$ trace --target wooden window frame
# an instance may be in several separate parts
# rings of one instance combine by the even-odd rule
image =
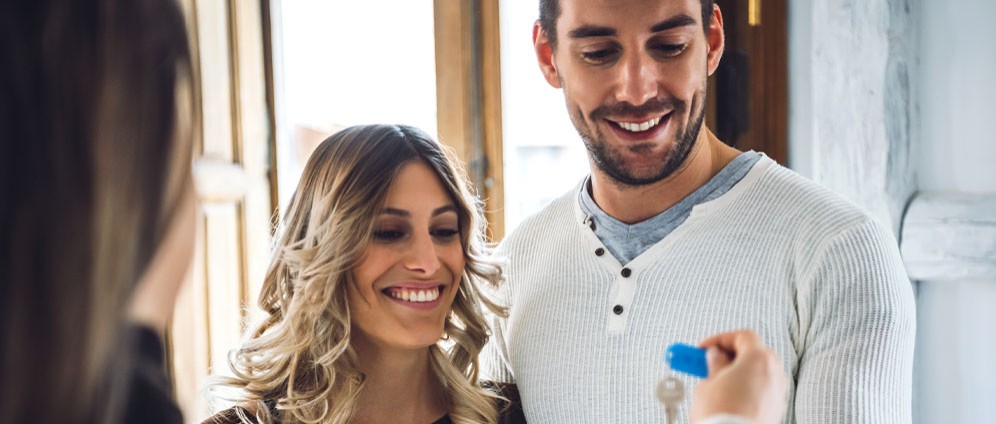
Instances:
[[[471,179],[485,203],[485,214],[489,224],[489,239],[496,241],[504,237],[504,201],[500,58],[499,0],[470,0],[464,1],[434,0],[438,129],[440,141],[452,147],[465,165]]]

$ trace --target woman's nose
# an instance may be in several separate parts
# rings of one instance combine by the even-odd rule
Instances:
[[[440,263],[435,244],[429,234],[414,236],[405,260],[405,266],[407,269],[428,275],[434,275],[440,266]]]

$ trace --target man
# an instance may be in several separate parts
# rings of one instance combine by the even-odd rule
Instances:
[[[496,319],[493,339],[482,357],[487,378],[517,382],[528,421],[547,423],[608,422],[663,422],[663,408],[655,401],[654,386],[667,373],[661,359],[664,347],[674,341],[695,341],[714,333],[737,328],[753,328],[776,352],[790,378],[786,422],[910,422],[914,310],[912,292],[892,234],[851,203],[754,152],[740,152],[725,145],[703,126],[707,78],[718,66],[724,47],[722,14],[709,0],[540,0],[541,16],[533,31],[535,51],[545,80],[563,91],[571,119],[589,152],[590,178],[527,220],[503,242],[500,252],[508,258],[507,280],[497,297],[510,307],[508,318]],[[678,420],[688,420],[687,395]]]

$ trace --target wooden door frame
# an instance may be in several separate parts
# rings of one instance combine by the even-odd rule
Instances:
[[[724,15],[724,23],[727,40],[727,52],[736,47],[738,34],[747,33],[747,39],[738,41],[751,55],[748,70],[749,101],[748,108],[750,127],[734,146],[742,150],[754,150],[763,152],[779,163],[786,164],[788,159],[788,7],[786,0],[733,0],[728,2],[734,5],[733,10],[720,8]],[[710,128],[716,128],[716,92],[714,79],[710,78],[710,89],[707,123]],[[748,1],[755,3],[760,7],[761,19],[758,26],[750,26],[747,21]]]
[[[194,75],[192,83],[196,114],[200,123],[194,146],[194,178],[201,206],[192,274],[181,290],[167,339],[167,360],[178,400],[188,421],[201,421],[209,413],[202,390],[209,373],[226,373],[228,352],[237,347],[247,323],[257,320],[255,304],[265,274],[271,236],[271,217],[276,207],[274,153],[272,83],[267,22],[269,1],[213,0],[181,0],[181,5],[187,22]]]

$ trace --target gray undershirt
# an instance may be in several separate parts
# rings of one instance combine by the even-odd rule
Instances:
[[[628,263],[664,238],[687,219],[692,209],[696,205],[716,199],[726,193],[741,180],[761,157],[760,153],[749,151],[740,154],[705,184],[674,205],[657,215],[646,220],[630,225],[611,217],[596,204],[590,192],[590,177],[584,184],[580,194],[580,204],[583,211],[590,216],[595,225],[594,233],[621,264]]]

